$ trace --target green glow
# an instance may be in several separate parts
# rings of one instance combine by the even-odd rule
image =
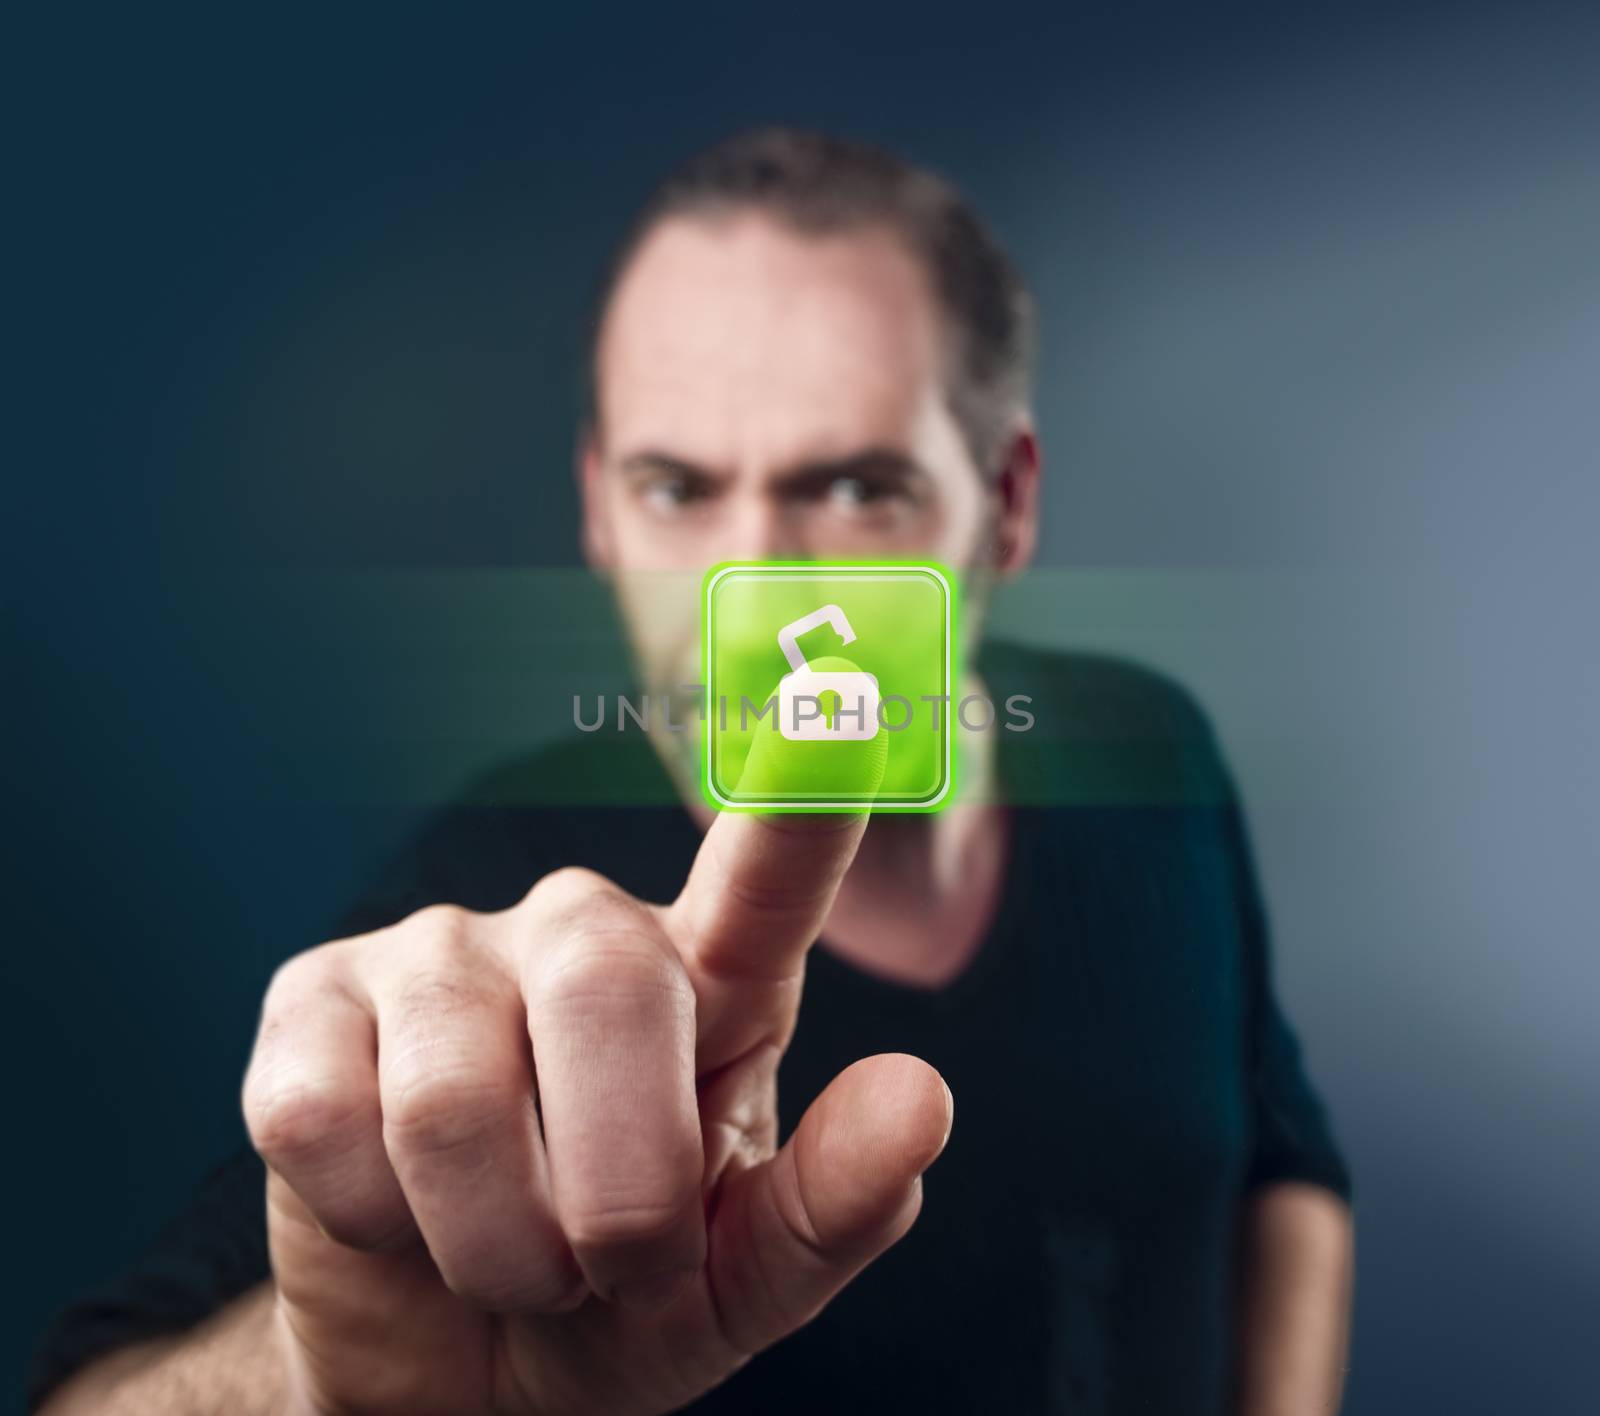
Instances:
[[[700,779],[706,801],[722,810],[831,811],[870,807],[877,811],[937,811],[953,799],[955,759],[949,699],[960,679],[954,627],[959,621],[954,576],[930,563],[762,562],[720,564],[705,575],[701,602],[702,659],[707,701]],[[816,617],[826,606],[842,612],[854,637],[844,644],[833,622],[814,623],[794,639],[805,667],[793,667],[779,638],[784,628]],[[785,729],[816,732],[817,740],[798,740]],[[796,700],[784,696],[786,680]]]

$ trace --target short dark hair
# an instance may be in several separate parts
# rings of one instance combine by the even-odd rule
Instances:
[[[590,415],[598,413],[597,348],[601,321],[619,280],[647,236],[665,219],[681,216],[714,216],[747,208],[766,212],[798,232],[823,235],[879,224],[894,230],[926,268],[954,340],[946,396],[980,472],[989,473],[1018,412],[1026,408],[1030,395],[1034,337],[1034,305],[1022,277],[968,202],[943,178],[878,148],[812,131],[769,127],[737,135],[695,155],[667,175],[634,217],[606,270],[595,309],[589,364]]]

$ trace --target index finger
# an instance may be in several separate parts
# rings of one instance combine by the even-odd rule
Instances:
[[[762,814],[723,811],[708,830],[682,893],[667,912],[669,928],[701,993],[702,1012],[715,1012],[735,1001],[727,993],[766,992],[799,981],[806,952],[819,933],[866,829],[868,811],[845,813]],[[741,782],[758,773],[776,796],[805,777],[824,753],[830,780],[846,774],[868,798],[882,781],[888,752],[883,733],[865,741],[792,742],[759,731]],[[702,1019],[701,1034],[712,1019]]]

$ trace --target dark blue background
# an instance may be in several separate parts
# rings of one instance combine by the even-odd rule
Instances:
[[[287,758],[209,645],[235,623],[241,650],[293,668],[301,626],[263,611],[249,587],[268,568],[575,564],[572,431],[589,288],[616,228],[663,165],[732,128],[777,119],[839,128],[931,161],[969,189],[1036,280],[1047,317],[1040,403],[1050,474],[1047,564],[1329,573],[1375,587],[1337,625],[1363,648],[1357,672],[1329,676],[1340,712],[1374,724],[1365,769],[1339,777],[1323,810],[1257,818],[1287,990],[1352,1151],[1361,1192],[1361,1272],[1351,1412],[1587,1410],[1600,1271],[1594,1102],[1596,758],[1595,375],[1600,364],[1594,23],[1577,7],[930,6],[385,8],[371,13],[87,10],[25,22],[10,36],[13,413],[5,473],[6,975],[12,1049],[9,1368],[16,1370],[47,1311],[131,1254],[239,1133],[235,1099],[262,984],[277,960],[313,942],[411,812],[319,800],[316,763]]]

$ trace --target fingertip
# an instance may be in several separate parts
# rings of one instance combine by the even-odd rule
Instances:
[[[850,1244],[854,1236],[881,1235],[887,1229],[901,1232],[902,1214],[912,1193],[920,1206],[921,1176],[943,1150],[953,1118],[950,1094],[938,1072],[922,1060],[905,1054],[885,1054],[861,1060],[843,1071],[816,1104],[816,1120],[796,1154],[802,1188],[818,1242],[826,1246]],[[903,1222],[908,1226],[916,1207]]]
[[[775,726],[756,730],[738,782],[738,796],[745,799],[781,800],[787,803],[778,812],[805,811],[807,801],[847,800],[860,803],[860,811],[867,811],[881,788],[887,771],[890,734],[880,729],[868,737],[856,740],[840,738],[801,740],[783,737]],[[854,663],[836,655],[815,660],[810,667],[818,673],[856,673]]]
[[[942,1153],[953,1126],[954,1096],[939,1072],[924,1060],[904,1053],[888,1053],[866,1058],[846,1070],[845,1076],[858,1069],[879,1099],[880,1121],[886,1132],[896,1135],[907,1160],[915,1164],[918,1176]]]

